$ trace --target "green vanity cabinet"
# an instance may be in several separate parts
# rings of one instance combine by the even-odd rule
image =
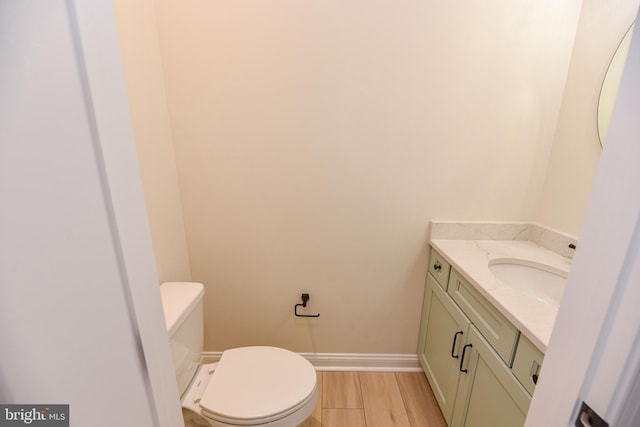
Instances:
[[[492,305],[451,266],[446,285],[432,275],[431,268],[427,275],[418,348],[418,357],[447,423],[451,427],[521,427],[524,423],[534,388],[524,381],[530,380],[532,369],[539,369],[543,355]],[[435,252],[440,265],[450,267],[437,252],[432,251],[432,259]]]

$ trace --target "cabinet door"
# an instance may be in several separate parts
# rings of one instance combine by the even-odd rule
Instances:
[[[451,426],[478,427],[520,427],[524,424],[530,401],[530,397],[527,392],[512,374],[510,370],[474,326],[470,326],[467,342],[462,350],[464,355],[460,369],[468,371],[461,373],[456,399],[455,409]]]
[[[437,283],[430,273],[427,277],[423,309],[421,331],[418,353],[420,362],[423,368],[446,421],[450,423],[452,417],[455,397],[458,385],[460,352],[464,345],[466,340],[470,322],[462,312]]]

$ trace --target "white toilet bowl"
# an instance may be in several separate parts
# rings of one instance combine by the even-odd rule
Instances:
[[[312,365],[300,355],[281,348],[261,346],[236,348],[224,351],[219,362],[207,365],[200,365],[203,341],[202,306],[203,286],[198,283],[165,283],[160,287],[167,329],[170,340],[175,371],[182,402],[183,414],[186,427],[234,427],[243,426],[294,427],[308,418],[315,408],[318,396],[316,372]]]
[[[290,351],[273,347],[243,347],[225,351],[219,363],[201,366],[193,382],[186,392],[182,400],[185,427],[205,426],[222,427],[253,426],[286,427],[296,426],[304,421],[314,410],[317,400],[316,374],[312,365],[305,359]]]

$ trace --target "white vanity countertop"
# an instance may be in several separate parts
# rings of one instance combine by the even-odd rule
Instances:
[[[504,315],[536,346],[542,351],[546,351],[557,313],[558,307],[538,300],[515,290],[498,282],[495,276],[489,267],[489,261],[500,258],[513,258],[545,264],[559,269],[568,272],[571,266],[571,260],[534,243],[527,241],[501,240],[458,240],[432,239],[430,243],[447,261]]]

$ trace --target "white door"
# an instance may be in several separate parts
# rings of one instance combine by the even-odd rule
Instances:
[[[102,427],[123,426],[183,426],[161,305],[130,123],[111,1],[0,0],[0,404],[69,404],[70,425]]]
[[[640,243],[640,32],[636,31],[633,36],[608,135],[566,290],[565,297],[561,305],[531,406],[526,427],[574,425],[581,402],[584,401],[612,426],[637,426],[639,421],[632,418],[639,406],[638,374],[640,370]]]

